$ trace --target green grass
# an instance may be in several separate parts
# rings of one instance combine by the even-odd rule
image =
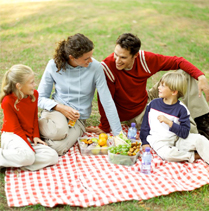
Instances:
[[[38,84],[47,63],[53,56],[55,46],[57,42],[79,32],[84,34],[90,38],[95,44],[94,57],[100,61],[113,52],[115,41],[119,35],[125,32],[130,32],[138,35],[142,42],[142,49],[160,54],[182,56],[192,63],[205,73],[207,78],[209,77],[209,1],[191,0],[93,0],[89,1],[85,0],[51,1],[47,1],[1,0],[0,7],[0,78],[14,64],[21,63],[29,66],[37,73],[36,80]],[[4,188],[4,170],[0,174],[0,210],[103,210],[101,211],[111,210],[115,211],[132,210],[168,210],[209,210],[209,184],[190,192],[179,192],[170,194],[167,196],[156,197],[143,202],[133,201],[112,204],[97,208],[92,207],[84,209],[75,207],[65,206],[60,206],[53,208],[46,208],[40,205],[31,206],[20,208],[8,208]],[[99,117],[96,99],[96,94],[93,103],[93,109],[91,117],[87,122],[88,125],[98,125],[99,121]],[[148,87],[155,83],[162,74],[161,73],[152,77],[148,82]],[[1,128],[3,115],[0,110],[0,126]]]

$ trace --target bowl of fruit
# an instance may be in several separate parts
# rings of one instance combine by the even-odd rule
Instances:
[[[101,133],[99,136],[95,137],[79,137],[78,140],[80,151],[82,156],[91,155],[107,155],[108,153],[108,148],[111,146],[113,146],[113,138],[104,133]]]

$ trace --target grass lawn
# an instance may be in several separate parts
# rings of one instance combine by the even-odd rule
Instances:
[[[209,79],[209,1],[205,0],[89,0],[70,0],[66,1],[44,0],[1,0],[0,6],[0,78],[12,65],[20,63],[30,66],[36,73],[36,81],[38,85],[48,60],[52,58],[56,44],[60,40],[65,39],[70,35],[77,33],[83,33],[95,43],[94,58],[100,61],[112,53],[115,45],[115,41],[119,35],[125,32],[130,32],[139,36],[142,42],[142,49],[148,51],[160,54],[182,56],[200,69]],[[130,211],[141,210],[171,211],[176,210],[209,210],[209,184],[190,192],[178,192],[140,202],[136,201],[117,203],[96,208],[81,208],[66,206],[60,206],[53,208],[48,208],[38,205],[20,208],[12,208],[8,207],[4,190],[4,171],[0,171],[0,210],[98,210],[109,211],[126,210]],[[95,95],[92,116],[88,121],[88,125],[97,125],[99,118],[96,99]],[[149,88],[160,77],[162,72],[152,77],[147,84]],[[1,109],[0,114],[0,127],[1,129],[3,115]]]

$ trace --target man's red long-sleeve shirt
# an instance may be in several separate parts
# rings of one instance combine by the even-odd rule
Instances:
[[[200,70],[193,65],[182,57],[170,56],[166,56],[140,50],[137,57],[131,70],[118,70],[116,67],[114,57],[114,53],[110,54],[107,58],[102,61],[103,69],[105,73],[108,86],[117,109],[120,121],[126,121],[131,119],[135,117],[141,113],[144,109],[147,103],[148,95],[146,90],[147,80],[154,74],[159,71],[164,71],[182,69],[196,79],[203,74]],[[106,132],[110,132],[110,127],[108,122],[103,108],[98,97],[98,103],[100,114],[101,115],[99,128]]]
[[[28,137],[33,143],[33,138],[36,137],[40,137],[39,129],[38,124],[38,109],[37,105],[38,99],[38,93],[35,89],[34,91],[34,95],[36,99],[35,102],[32,102],[30,97],[24,98],[17,103],[15,109],[14,105],[17,98],[14,94],[10,94],[4,97],[1,106],[3,110],[4,117],[3,118],[3,125],[1,131],[10,132],[11,132],[21,137],[30,147],[33,151],[35,151],[34,150],[31,145],[27,138]]]

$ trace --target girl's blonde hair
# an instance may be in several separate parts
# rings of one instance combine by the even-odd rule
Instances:
[[[183,97],[187,91],[187,82],[186,78],[182,73],[176,72],[169,72],[165,74],[164,74],[161,80],[161,83],[163,83],[167,86],[168,86],[170,90],[174,91],[178,91],[177,99],[178,98]]]
[[[27,81],[28,75],[33,75],[34,73],[31,68],[25,65],[19,64],[15,65],[13,65],[5,74],[2,81],[0,97],[0,103],[2,103],[4,97],[9,94],[14,93],[17,98],[17,99],[14,105],[17,110],[16,105],[20,100],[24,98],[24,94],[18,89],[16,88],[16,84],[18,83],[22,85],[26,83]],[[35,96],[34,95],[30,95],[32,102],[36,101],[35,100]]]

